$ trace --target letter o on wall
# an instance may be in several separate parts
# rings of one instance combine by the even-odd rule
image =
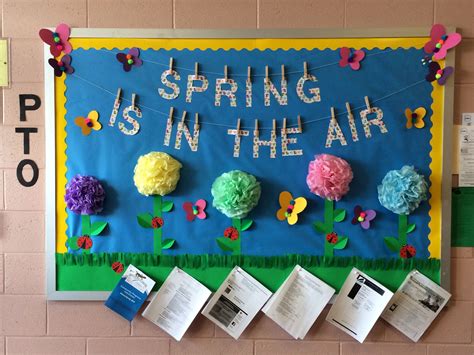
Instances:
[[[39,170],[37,165],[33,160],[29,159],[23,159],[18,165],[16,170],[17,178],[21,185],[25,186],[26,187],[31,187],[35,185],[38,179],[39,175]],[[32,178],[28,181],[24,178],[23,173],[24,167],[26,166],[28,165],[32,168],[33,172],[33,174]]]

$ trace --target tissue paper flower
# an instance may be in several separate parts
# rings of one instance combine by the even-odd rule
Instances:
[[[382,184],[378,186],[378,198],[382,206],[383,206],[394,213],[401,215],[407,215],[414,211],[419,206],[421,202],[427,199],[428,195],[428,185],[423,175],[418,174],[412,166],[404,166],[402,169],[389,171],[383,179]]]
[[[308,169],[308,174],[306,180],[308,186],[311,192],[323,198],[334,201],[339,201],[349,190],[349,185],[353,178],[353,172],[348,162],[338,157],[327,154],[316,155],[315,160],[310,162]]]
[[[258,203],[261,193],[260,183],[259,183],[254,176],[238,170],[234,170],[223,174],[216,179],[212,186],[211,192],[213,196],[213,206],[222,213],[231,218],[244,218]]]
[[[65,200],[68,209],[77,214],[86,215],[90,215],[98,213],[102,211],[105,198],[105,192],[101,184],[96,178],[89,176],[76,175],[71,179],[66,188]]]
[[[180,177],[180,170],[182,166],[180,162],[176,160],[166,153],[160,152],[151,152],[147,154],[140,156],[134,170],[134,181],[139,193],[146,196],[153,195],[158,195],[163,196],[168,194],[175,190]]]

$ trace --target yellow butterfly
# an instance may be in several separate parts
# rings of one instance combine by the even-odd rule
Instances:
[[[276,215],[278,220],[282,221],[286,219],[289,225],[293,225],[297,223],[298,219],[298,214],[302,212],[307,206],[307,202],[305,198],[301,197],[294,199],[293,198],[290,192],[286,191],[282,191],[279,196],[279,203],[281,208],[277,211]]]
[[[79,117],[75,118],[74,123],[82,129],[82,134],[88,136],[91,132],[91,130],[100,130],[102,127],[101,122],[100,124],[98,120],[99,118],[99,113],[94,110],[89,112],[87,118],[83,117]]]
[[[413,125],[417,128],[422,128],[426,125],[425,124],[423,120],[426,114],[426,109],[422,107],[418,107],[413,111],[409,108],[408,107],[405,111],[405,116],[407,120],[406,127],[408,129],[412,129]]]

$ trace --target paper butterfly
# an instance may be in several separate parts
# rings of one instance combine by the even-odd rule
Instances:
[[[406,127],[407,129],[411,129],[414,126],[420,129],[424,127],[425,125],[424,120],[423,120],[426,114],[426,109],[422,107],[418,107],[413,112],[410,108],[406,108],[405,112],[405,116],[407,120]]]
[[[365,55],[365,52],[361,50],[357,50],[353,51],[350,48],[346,47],[342,47],[340,50],[340,54],[341,58],[339,62],[339,66],[341,67],[345,67],[348,65],[350,66],[352,70],[359,70],[360,68],[360,62],[364,59]]]
[[[74,123],[82,129],[82,134],[86,136],[90,134],[92,130],[100,130],[102,127],[98,120],[99,118],[99,113],[94,110],[89,112],[87,118],[83,117],[77,117],[74,121]]]
[[[40,29],[39,34],[40,38],[47,44],[50,46],[50,53],[55,57],[57,57],[63,52],[68,55],[72,50],[72,46],[68,40],[70,35],[70,29],[68,25],[64,24],[61,24],[56,27],[55,33],[47,29]]]
[[[282,221],[286,219],[289,225],[293,225],[297,223],[298,219],[298,214],[302,212],[307,206],[307,202],[305,198],[301,197],[294,199],[293,198],[290,192],[286,191],[282,191],[279,196],[279,203],[281,208],[277,211],[276,215],[278,220]]]
[[[360,223],[360,226],[364,229],[369,229],[370,227],[370,223],[376,216],[376,212],[373,210],[369,210],[363,211],[361,206],[357,205],[354,209],[354,216],[352,220],[352,224],[355,225],[359,223]]]
[[[432,28],[430,34],[431,39],[424,46],[424,51],[427,53],[433,53],[434,51],[433,59],[440,60],[446,57],[447,51],[455,46],[461,42],[462,37],[459,33],[454,33],[446,34],[446,30],[444,26],[440,24],[435,24]]]
[[[129,49],[128,54],[122,53],[118,53],[116,56],[119,62],[123,63],[123,67],[124,71],[128,72],[131,70],[132,66],[140,66],[142,65],[142,61],[139,57],[140,54],[139,49],[134,47],[134,48]]]
[[[438,62],[431,62],[429,65],[429,73],[426,77],[426,80],[430,82],[437,81],[439,85],[444,85],[446,82],[449,76],[454,72],[454,68],[450,66],[446,67],[442,70]]]
[[[192,202],[187,202],[183,203],[183,208],[186,213],[186,219],[191,222],[197,217],[197,218],[201,219],[205,219],[207,216],[205,212],[206,204],[207,204],[205,200],[201,199],[198,199],[194,205]]]
[[[61,77],[63,73],[64,72],[68,74],[72,74],[74,72],[74,68],[71,65],[71,58],[69,55],[65,55],[59,60],[52,58],[51,57],[48,61],[49,65],[54,68],[54,75],[58,77]]]

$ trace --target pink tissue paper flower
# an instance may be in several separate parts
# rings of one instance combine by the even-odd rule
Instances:
[[[308,186],[311,192],[325,199],[339,201],[349,190],[349,185],[353,178],[353,172],[348,162],[338,157],[327,154],[316,155],[314,160],[309,163],[308,170],[308,174],[306,180]]]

